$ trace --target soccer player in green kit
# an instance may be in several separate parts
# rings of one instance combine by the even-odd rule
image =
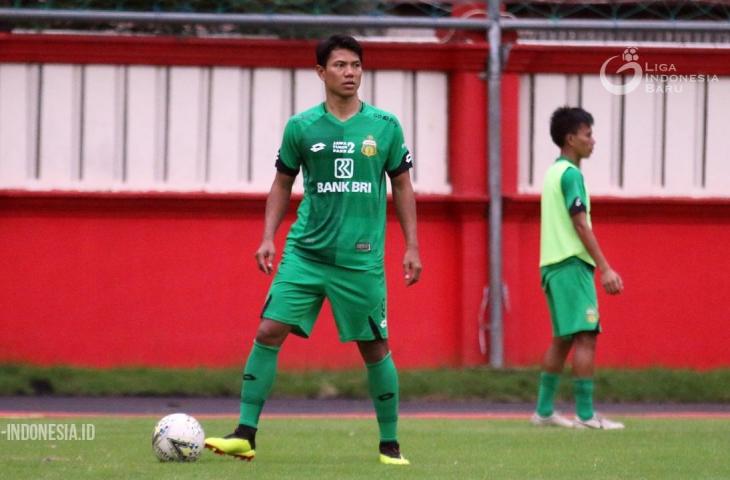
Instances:
[[[331,303],[341,342],[355,341],[366,365],[369,390],[375,409],[380,432],[379,461],[391,465],[409,465],[401,454],[397,436],[399,394],[398,375],[388,346],[386,289],[384,270],[384,240],[387,198],[385,175],[390,178],[395,209],[405,238],[406,249],[403,262],[405,281],[408,286],[417,282],[422,269],[417,239],[415,198],[408,170],[413,166],[397,117],[361,101],[358,96],[362,73],[362,48],[356,40],[349,36],[335,35],[318,44],[316,70],[325,87],[325,102],[292,117],[286,125],[276,164],[277,172],[267,199],[263,240],[255,255],[259,270],[272,274],[275,255],[274,235],[287,210],[295,177],[302,170],[305,191],[261,315],[261,321],[244,370],[239,425],[233,433],[223,438],[206,438],[206,449],[251,461],[255,454],[255,436],[261,411],[274,381],[278,352],[289,333],[305,337],[309,336],[325,298]]]
[[[594,361],[597,335],[601,331],[593,273],[595,268],[599,268],[601,284],[608,294],[617,295],[623,290],[622,278],[611,267],[602,252],[591,227],[590,200],[580,169],[581,161],[591,155],[595,142],[592,133],[593,117],[581,108],[560,107],[551,116],[550,132],[554,142],[561,150],[561,155],[546,173],[541,200],[541,226],[540,259],[542,285],[546,295],[552,320],[553,338],[543,360],[536,411],[530,420],[534,425],[601,429],[623,429],[624,425],[597,414],[593,406],[593,389]],[[576,418],[571,421],[554,411],[553,404],[561,373],[570,349],[574,349],[573,366]]]

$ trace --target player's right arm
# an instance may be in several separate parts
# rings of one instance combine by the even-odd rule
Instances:
[[[259,269],[266,274],[271,274],[276,253],[274,241],[274,236],[286,213],[291,197],[292,186],[299,171],[301,162],[298,146],[299,131],[297,123],[291,118],[285,128],[282,143],[276,159],[276,166],[277,172],[268,195],[266,205],[264,230],[262,242],[255,255]]]
[[[259,269],[266,274],[271,274],[273,270],[273,264],[276,252],[274,241],[274,236],[286,213],[290,202],[292,187],[296,177],[279,172],[277,172],[266,201],[264,230],[262,242],[255,254],[255,256]]]

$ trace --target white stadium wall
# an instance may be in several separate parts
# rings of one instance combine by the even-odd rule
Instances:
[[[593,130],[597,143],[592,157],[584,161],[582,167],[593,194],[632,197],[656,196],[691,197],[730,197],[730,137],[727,133],[727,126],[730,122],[730,77],[717,77],[717,82],[669,84],[666,92],[658,93],[656,88],[639,88],[624,96],[613,95],[603,88],[598,75],[584,74],[569,75],[547,73],[522,75],[520,87],[519,191],[523,193],[540,193],[543,174],[558,153],[549,137],[549,116],[558,105],[579,105],[593,114],[595,122]]]
[[[38,190],[267,192],[273,175],[273,162],[286,118],[322,100],[322,86],[313,71],[305,69],[32,64],[0,64],[0,188]],[[523,74],[520,83],[518,191],[538,194],[545,169],[557,152],[549,137],[549,117],[557,104],[581,105],[595,115],[596,152],[582,166],[594,194],[632,197],[651,196],[730,197],[730,137],[725,133],[730,114],[725,106],[730,100],[730,78],[720,77],[717,82],[681,85],[681,92],[655,93],[641,88],[625,96],[614,96],[601,87],[598,75]],[[447,73],[380,70],[365,73],[361,90],[363,99],[397,115],[403,124],[407,142],[417,159],[412,177],[420,193],[450,193],[447,160]]]
[[[312,69],[300,69],[178,66],[39,64],[4,64],[0,64],[0,189],[108,191],[170,191],[267,192],[274,175],[274,161],[287,118],[323,100],[323,86]],[[365,73],[362,88],[363,99],[400,117],[407,142],[417,160],[413,174],[416,190],[423,193],[450,193],[447,175],[447,74],[443,72],[380,70]]]

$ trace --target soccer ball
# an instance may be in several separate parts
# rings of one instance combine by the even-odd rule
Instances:
[[[635,61],[639,60],[638,49],[634,47],[630,47],[630,48],[625,49],[623,53],[623,57],[624,61],[629,62]]]
[[[160,461],[188,462],[197,460],[201,453],[204,446],[204,432],[199,422],[193,417],[183,413],[176,413],[163,417],[155,427],[152,438],[152,445],[154,453]]]

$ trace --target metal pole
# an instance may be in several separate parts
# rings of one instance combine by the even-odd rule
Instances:
[[[506,18],[501,21],[503,30],[587,30],[642,31],[689,32],[707,32],[730,31],[730,21],[710,21],[700,20],[696,21],[682,20],[605,20],[571,19],[552,20],[548,19],[526,19]]]
[[[489,0],[488,15],[492,21],[488,32],[489,52],[488,79],[488,120],[487,124],[488,152],[489,217],[489,295],[490,317],[490,365],[494,368],[502,368],[504,364],[503,339],[502,270],[502,188],[501,155],[501,53],[500,0]]]
[[[390,27],[411,28],[446,28],[476,30],[490,29],[491,19],[400,17],[388,15],[321,15],[299,14],[245,14],[135,11],[45,9],[13,8],[0,8],[0,21],[29,21],[33,22],[68,21],[80,23],[102,23],[187,24],[210,25],[230,24],[242,26],[321,26],[386,28]],[[611,30],[685,32],[730,32],[730,21],[649,20],[530,19],[506,18],[500,20],[500,30],[593,30],[606,31]],[[490,11],[492,1],[488,0]]]
[[[384,28],[388,27],[433,29],[434,28],[481,30],[488,28],[489,20],[483,19],[403,17],[385,16],[312,15],[308,14],[242,14],[208,13],[160,12],[94,10],[26,9],[0,8],[0,21],[32,21],[36,22],[69,21],[80,23],[113,23],[176,24],[219,25],[223,24],[254,27],[269,26],[319,26]]]

